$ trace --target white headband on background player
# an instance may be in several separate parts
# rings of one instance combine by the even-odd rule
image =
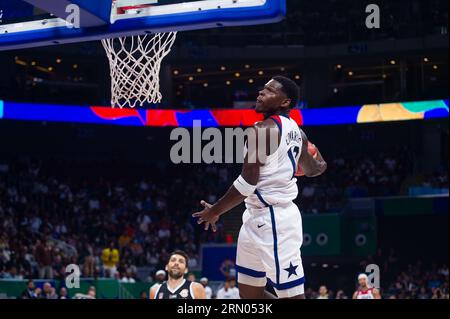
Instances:
[[[157,276],[161,275],[162,276],[166,276],[166,272],[163,270],[158,270],[155,275]]]
[[[251,195],[255,192],[256,188],[256,184],[255,186],[248,184],[241,174],[235,181],[233,184],[234,186],[243,196],[247,197]]]
[[[358,276],[358,280],[363,279],[364,279],[368,280],[368,276],[365,274],[361,274]]]

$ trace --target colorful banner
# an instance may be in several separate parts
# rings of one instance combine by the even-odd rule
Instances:
[[[201,121],[201,127],[247,127],[262,119],[262,115],[252,110],[223,109],[213,110],[185,110],[137,109],[122,109],[98,106],[78,106],[20,103],[0,101],[0,119],[78,123],[112,125],[160,127],[194,127],[194,121]],[[441,118],[449,118],[449,100],[436,100],[434,101],[427,101],[383,104],[327,108],[294,110],[291,112],[291,116],[299,125],[304,126],[332,125],[370,123]]]

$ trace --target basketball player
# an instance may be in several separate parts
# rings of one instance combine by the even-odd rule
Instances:
[[[235,278],[233,277],[228,277],[225,282],[223,287],[217,291],[217,299],[240,299],[239,290],[235,285]]]
[[[203,276],[200,280],[200,282],[203,286],[205,289],[205,293],[206,299],[212,299],[212,295],[213,293],[211,288],[210,288],[208,284],[209,282],[208,278],[204,277]]]
[[[299,195],[295,175],[303,175],[313,177],[323,174],[327,166],[320,153],[308,140],[305,134],[290,116],[290,110],[297,105],[299,98],[299,89],[295,82],[286,77],[278,76],[271,79],[259,93],[256,104],[256,112],[264,115],[264,120],[255,124],[253,128],[256,138],[255,147],[246,146],[246,154],[241,174],[222,198],[214,205],[201,201],[204,208],[201,212],[194,213],[192,217],[197,217],[199,225],[203,223],[206,231],[211,226],[214,232],[219,217],[244,201],[247,208],[243,215],[243,225],[240,231],[238,242],[236,266],[240,295],[244,299],[256,299],[275,298],[265,290],[266,283],[270,284],[279,298],[304,299],[304,276],[300,249],[303,240],[302,221],[300,211],[292,201]],[[259,150],[259,140],[266,143],[266,156],[261,156]],[[275,138],[277,146],[272,152],[270,145]],[[256,161],[248,159],[256,157]]]
[[[166,272],[163,270],[158,270],[155,274],[155,282],[151,289],[155,287],[159,287],[165,280],[166,276]]]
[[[188,271],[188,257],[186,253],[182,251],[175,251],[170,256],[165,269],[168,275],[168,280],[160,285],[161,286],[152,287],[150,291],[150,299],[205,299],[205,289],[201,284],[189,281],[184,278]]]
[[[381,295],[378,289],[372,288],[368,283],[368,276],[365,274],[360,274],[358,277],[359,287],[357,291],[353,294],[353,299],[381,299]]]

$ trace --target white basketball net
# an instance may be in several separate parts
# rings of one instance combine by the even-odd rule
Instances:
[[[176,39],[176,32],[169,32],[135,36],[123,37],[101,40],[104,47],[110,63],[111,87],[111,102],[113,107],[129,107],[133,108],[137,105],[142,106],[146,103],[160,103],[162,99],[162,95],[160,91],[159,75],[162,61],[169,53]]]

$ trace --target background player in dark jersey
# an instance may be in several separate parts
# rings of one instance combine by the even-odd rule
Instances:
[[[175,251],[170,256],[165,269],[168,275],[168,280],[158,287],[152,287],[150,291],[150,299],[206,299],[204,286],[203,285],[183,279],[188,272],[188,263],[189,259],[187,254],[182,251]]]

